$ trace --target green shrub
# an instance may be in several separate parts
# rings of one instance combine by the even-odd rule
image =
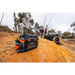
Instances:
[[[26,33],[26,31],[23,31],[23,33]]]
[[[18,33],[22,33],[20,30]]]
[[[18,32],[14,30],[13,32],[16,33]]]
[[[70,32],[67,32],[67,31],[62,34],[66,37],[68,37],[69,34],[70,36]]]

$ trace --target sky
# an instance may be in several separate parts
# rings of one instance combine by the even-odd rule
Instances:
[[[62,32],[67,31],[68,31],[72,32],[72,28],[70,26],[75,20],[75,13],[46,13],[42,12],[44,13],[37,12],[39,13],[31,12],[32,17],[34,20],[34,22],[38,22],[40,24],[38,25],[43,25],[43,22],[46,15],[46,23],[50,23],[49,22],[51,18],[51,24],[54,24],[50,27],[56,30],[55,31],[61,30]],[[6,12],[5,14],[4,12],[4,16],[2,21],[2,25],[7,25],[12,29],[14,28],[12,28],[14,25],[14,21],[13,12],[11,13],[7,12],[9,13]],[[1,12],[0,15],[0,19],[1,21],[2,14]]]

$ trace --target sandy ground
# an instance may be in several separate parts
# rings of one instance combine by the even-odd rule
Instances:
[[[60,63],[63,62],[61,63],[68,62],[75,62],[75,51],[65,47],[64,45],[57,45],[55,42],[42,38],[39,37],[39,44],[37,48],[23,53],[17,53],[15,49],[15,40],[19,35],[20,34],[10,33],[9,34],[4,32],[2,33],[0,33],[0,35],[3,35],[1,36],[0,37],[0,62],[27,62],[25,63],[30,62],[30,63],[33,62],[43,62],[41,63],[45,62],[43,63],[48,62],[50,63],[51,62],[55,63],[53,62],[57,63],[56,62]]]

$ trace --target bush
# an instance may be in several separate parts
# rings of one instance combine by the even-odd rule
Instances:
[[[15,31],[6,31],[12,33]]]
[[[18,33],[22,33],[20,30]]]
[[[69,34],[70,36],[70,32],[65,32],[62,34],[66,37],[68,37]]]
[[[35,33],[35,34],[39,36],[40,36],[40,33],[37,29]]]
[[[4,25],[0,25],[0,31],[9,32],[13,32],[9,27]]]
[[[8,26],[0,25],[0,31],[7,31]]]
[[[14,30],[13,32],[16,33],[18,32]]]
[[[23,33],[26,33],[26,31],[23,31]]]

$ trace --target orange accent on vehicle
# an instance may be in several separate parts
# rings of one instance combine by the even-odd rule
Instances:
[[[30,39],[28,38],[29,43],[30,41]]]
[[[20,46],[21,48],[21,45],[17,46],[16,44],[15,47],[16,51]]]
[[[22,39],[18,40],[24,44],[25,40],[20,40]]]
[[[36,41],[36,37],[35,40],[33,41]]]

